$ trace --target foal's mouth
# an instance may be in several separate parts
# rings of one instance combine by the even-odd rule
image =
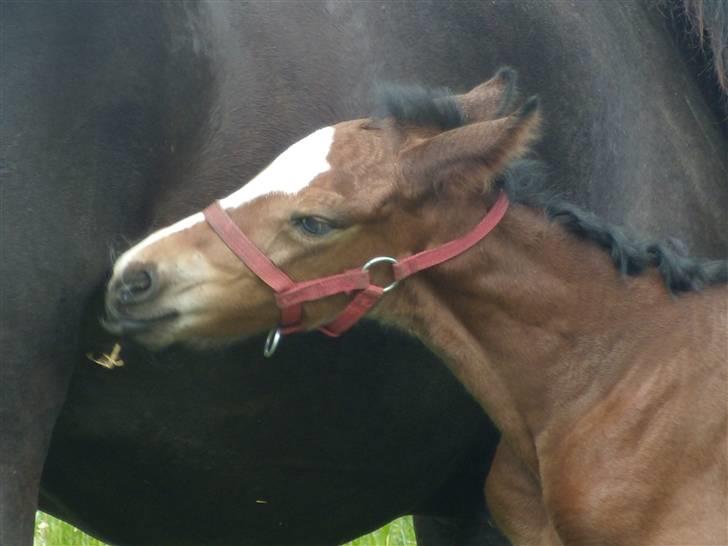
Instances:
[[[136,317],[120,315],[117,313],[107,309],[106,315],[100,318],[102,326],[111,333],[117,335],[126,335],[135,334],[147,331],[164,323],[170,322],[179,316],[179,312],[175,311],[170,311],[160,314],[148,317]]]

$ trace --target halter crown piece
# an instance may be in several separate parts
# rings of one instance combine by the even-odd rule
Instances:
[[[317,329],[329,336],[338,337],[349,329],[374,306],[384,294],[392,289],[402,280],[418,272],[449,260],[465,252],[491,232],[504,216],[509,204],[506,194],[502,190],[494,205],[477,225],[464,236],[434,248],[400,259],[384,256],[371,259],[358,269],[354,269],[338,274],[300,282],[295,281],[277,267],[236,225],[217,200],[203,211],[206,221],[227,246],[246,266],[274,291],[276,303],[281,310],[281,322],[269,332],[264,349],[264,355],[269,358],[275,351],[283,335],[303,331],[302,318],[302,303],[321,299],[340,293],[357,293],[335,320]],[[384,288],[372,283],[369,272],[370,267],[382,262],[392,264],[394,282]]]

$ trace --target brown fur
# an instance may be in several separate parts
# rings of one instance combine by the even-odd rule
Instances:
[[[372,312],[375,318],[411,332],[439,354],[503,432],[502,443],[486,485],[486,495],[497,522],[515,544],[728,544],[728,445],[726,393],[728,389],[728,293],[725,286],[711,286],[703,292],[672,297],[656,270],[630,279],[619,274],[604,251],[549,221],[542,211],[514,204],[498,227],[471,251],[403,282]],[[376,129],[363,120],[340,123],[328,160],[333,167],[296,196],[270,195],[253,201],[232,214],[238,224],[268,256],[295,280],[310,279],[356,267],[375,255],[405,256],[447,242],[469,230],[483,217],[494,194],[494,177],[511,161],[525,153],[538,128],[539,115],[532,102],[501,119],[481,119],[447,132],[404,127]],[[149,333],[178,341],[228,337],[262,332],[277,322],[271,291],[250,273],[203,224],[147,247],[140,259],[155,264],[166,287],[153,305],[194,305],[196,312],[164,325]],[[342,296],[305,305],[305,323],[310,329],[332,319],[348,301]],[[330,218],[339,229],[321,239],[305,235],[290,222],[292,214]],[[498,113],[494,105],[470,106],[469,111]],[[185,299],[191,277],[201,288]],[[389,282],[386,267],[376,273],[378,282]],[[178,272],[196,268],[183,283]]]

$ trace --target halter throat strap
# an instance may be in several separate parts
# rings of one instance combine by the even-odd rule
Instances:
[[[277,306],[281,309],[281,324],[269,333],[265,353],[267,357],[273,354],[282,334],[302,331],[302,304],[342,293],[356,295],[339,315],[330,323],[317,329],[333,338],[339,336],[349,329],[372,308],[386,292],[395,287],[397,283],[418,272],[440,264],[464,253],[490,233],[503,218],[510,203],[506,195],[502,190],[495,203],[479,223],[469,232],[462,237],[439,246],[401,259],[382,257],[372,259],[361,268],[349,270],[339,274],[298,282],[293,280],[273,263],[236,225],[217,200],[203,211],[208,224],[235,255],[257,276],[274,291]],[[394,282],[386,288],[373,284],[368,269],[379,261],[392,263]]]

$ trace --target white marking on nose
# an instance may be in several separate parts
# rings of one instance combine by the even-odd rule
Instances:
[[[219,201],[224,208],[236,208],[259,197],[274,193],[295,194],[305,188],[320,174],[331,169],[327,159],[333,140],[335,129],[331,127],[326,127],[311,134],[295,143],[282,153],[264,170],[240,189]],[[204,221],[204,215],[199,212],[153,233],[123,254],[114,265],[114,274],[118,275],[139,255],[142,250],[167,237],[184,230]]]
[[[185,230],[205,220],[203,215],[200,211],[175,223],[159,230],[151,234],[139,243],[124,253],[117,261],[114,267],[114,274],[118,275],[140,254],[142,250],[163,239],[173,234]]]
[[[224,208],[236,208],[257,198],[269,194],[276,193],[293,194],[297,193],[309,185],[319,174],[328,171],[331,167],[327,159],[333,140],[335,129],[331,127],[326,127],[311,134],[295,143],[280,155],[263,171],[240,189],[219,201]]]

